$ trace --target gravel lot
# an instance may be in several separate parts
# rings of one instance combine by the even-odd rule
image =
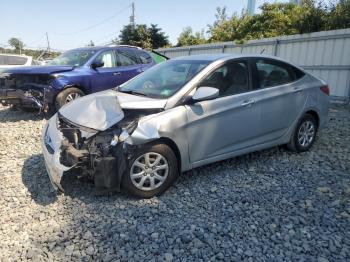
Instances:
[[[93,196],[93,185],[89,182],[72,176],[65,179],[66,195],[56,195],[49,183],[40,149],[40,134],[45,121],[35,114],[11,110],[5,107],[0,108],[0,261],[29,260],[130,261],[240,260],[281,261],[350,261],[350,107],[337,106],[332,108],[330,122],[310,152],[299,154],[292,153],[278,147],[220,162],[183,174],[174,186],[161,197],[145,200],[136,199],[124,193],[107,196]]]

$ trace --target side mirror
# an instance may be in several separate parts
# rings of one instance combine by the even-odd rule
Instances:
[[[95,68],[103,67],[104,66],[104,62],[96,61],[92,63],[91,66],[92,69],[97,69]]]
[[[197,101],[195,102],[201,101],[214,99],[218,97],[219,93],[219,89],[211,87],[199,87],[196,91],[192,97],[192,100]]]

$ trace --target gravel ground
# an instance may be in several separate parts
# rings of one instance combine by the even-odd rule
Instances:
[[[93,196],[93,185],[89,182],[72,176],[65,179],[66,194],[57,195],[50,186],[40,149],[40,134],[45,121],[37,115],[0,107],[0,261],[26,260],[135,261],[237,260],[256,261],[350,261],[350,107],[338,106],[332,108],[330,122],[310,152],[299,154],[292,153],[278,147],[231,159],[193,170],[182,175],[175,185],[162,196],[146,200],[140,200],[123,193],[106,196]]]

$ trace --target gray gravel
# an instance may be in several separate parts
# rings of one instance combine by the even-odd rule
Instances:
[[[50,186],[40,149],[40,133],[45,121],[37,115],[0,107],[0,261],[26,260],[133,261],[185,261],[189,260],[204,261],[224,260],[267,261],[350,261],[350,115],[349,106],[332,107],[330,123],[310,152],[299,154],[292,153],[278,147],[216,163],[183,174],[174,186],[161,197],[141,201],[123,193],[106,196],[94,196],[92,183],[72,176],[65,178],[66,195],[57,195]]]

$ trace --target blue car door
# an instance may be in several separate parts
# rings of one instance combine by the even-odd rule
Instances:
[[[143,72],[143,66],[140,62],[136,55],[136,54],[132,49],[128,48],[121,48],[117,50],[117,57],[119,68],[119,74],[121,82],[120,84],[125,82],[129,80],[139,74]]]
[[[120,72],[121,67],[118,66],[116,54],[114,50],[108,50],[100,53],[93,62],[102,62],[104,66],[93,69],[92,84],[92,92],[96,92],[104,90],[113,88],[118,86],[124,82],[121,76],[121,70]]]

